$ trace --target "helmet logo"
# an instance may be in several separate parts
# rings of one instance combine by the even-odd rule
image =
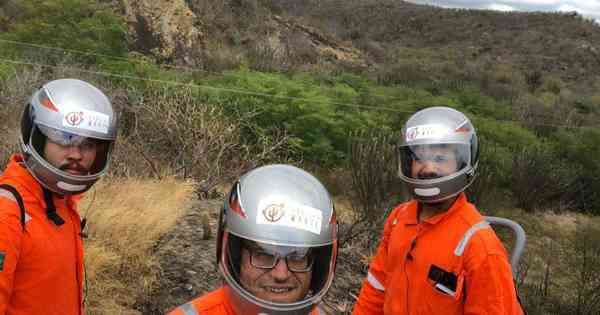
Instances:
[[[110,121],[110,117],[106,114],[94,111],[83,109],[76,109],[69,112],[63,116],[63,126],[66,127],[73,128],[73,127],[77,128],[105,134],[109,134]]]
[[[318,209],[305,205],[297,203],[284,197],[278,196],[273,196],[261,200],[258,205],[258,209],[263,209],[256,212],[256,223],[271,226],[285,227],[294,229],[307,231],[319,235],[321,232],[321,228],[324,220],[322,211]]]
[[[84,113],[82,112],[69,112],[65,117],[66,122],[70,125],[73,126],[77,127],[78,126],[83,122],[84,118]]]
[[[282,203],[278,204],[271,204],[264,208],[262,212],[265,218],[268,222],[276,222],[280,220],[283,216],[285,212],[284,209],[285,205]]]
[[[441,138],[451,133],[446,127],[440,125],[434,124],[427,124],[425,125],[420,125],[408,128],[407,128],[405,136],[406,138],[406,142],[409,142],[421,139],[430,139]]]
[[[415,128],[409,128],[406,133],[406,140],[409,141],[415,140],[417,136],[417,129]]]

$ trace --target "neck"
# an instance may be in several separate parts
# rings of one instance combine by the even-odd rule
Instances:
[[[438,202],[432,203],[424,203],[420,202],[418,212],[418,222],[422,222],[422,221],[442,213],[447,211],[453,204],[457,198],[457,196]]]

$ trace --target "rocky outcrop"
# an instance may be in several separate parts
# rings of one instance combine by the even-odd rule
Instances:
[[[202,46],[203,32],[196,26],[201,24],[196,15],[190,9],[184,0],[120,0],[125,14],[132,45],[141,52],[150,53],[160,60],[177,63],[194,64],[194,51]]]
[[[343,62],[349,64],[360,67],[366,67],[367,63],[361,51],[355,48],[351,45],[340,41],[312,27],[302,24],[290,19],[285,19],[277,15],[273,15],[272,18],[278,24],[282,30],[287,30],[288,34],[293,33],[300,34],[305,38],[321,59]]]
[[[366,67],[367,63],[362,53],[350,44],[342,42],[314,28],[301,24],[295,20],[271,14],[267,9],[261,11],[257,24],[250,29],[241,28],[237,20],[245,18],[241,16],[235,16],[234,10],[224,10],[218,14],[230,14],[228,21],[231,25],[215,25],[214,18],[210,21],[208,12],[198,12],[201,6],[192,7],[184,0],[120,0],[126,17],[132,46],[137,51],[152,55],[160,61],[178,64],[202,66],[206,61],[207,56],[227,55],[227,49],[231,49],[238,45],[237,51],[249,58],[255,58],[254,62],[268,62],[284,66],[291,63],[311,65],[321,62],[343,63],[355,67]],[[228,36],[218,32],[233,32],[241,38],[237,41],[223,40]],[[214,51],[215,47],[219,47],[220,51]],[[257,28],[263,31],[256,32]],[[206,50],[210,47],[211,51]]]

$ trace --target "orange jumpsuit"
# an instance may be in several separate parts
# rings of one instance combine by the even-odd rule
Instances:
[[[436,314],[456,315],[461,314],[511,315],[524,314],[518,300],[506,251],[501,242],[474,206],[467,201],[465,194],[461,193],[448,211],[418,222],[418,203],[414,200],[400,205],[393,210],[386,222],[382,238],[353,311],[353,315],[366,315],[385,314],[389,315]],[[450,289],[446,282],[437,277],[441,274],[454,279],[454,286]]]
[[[25,231],[22,227],[20,208],[12,195],[4,190],[0,191],[0,315],[83,315],[82,301],[83,257],[82,241],[80,235],[80,218],[76,210],[77,197],[63,197],[53,194],[53,200],[58,215],[65,221],[59,227],[47,218],[46,209],[42,187],[23,165],[21,156],[13,155],[4,173],[0,178],[0,183],[9,184],[17,189],[23,200],[25,207]]]
[[[235,314],[230,302],[227,297],[224,287],[221,287],[216,290],[208,293],[185,304],[168,313],[168,315],[245,315],[243,314]],[[317,308],[310,315],[317,315],[321,314]]]

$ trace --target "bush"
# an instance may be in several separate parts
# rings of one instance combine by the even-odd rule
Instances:
[[[127,50],[126,31],[125,22],[113,10],[108,4],[90,0],[30,0],[17,3],[19,15],[9,31],[0,36],[2,38],[23,42],[41,44],[50,46],[109,55],[123,56]],[[63,51],[58,52],[45,50],[42,54],[38,54],[39,49],[32,49],[26,46],[19,46],[19,50],[25,55],[34,56],[36,60],[41,59],[51,61],[64,59]],[[81,61],[92,63],[96,62],[96,56],[74,55]]]
[[[571,164],[559,159],[547,148],[539,146],[535,147],[525,148],[520,151],[513,153],[513,159],[511,177],[511,190],[517,206],[527,211],[550,209],[564,210],[569,209],[574,205],[573,200],[570,196],[577,189],[576,180],[579,174],[579,169]]]
[[[241,137],[240,132],[246,116],[235,119],[228,118],[220,107],[199,102],[191,89],[155,87],[142,93],[123,109],[133,120],[136,125],[130,125],[130,130],[123,130],[128,135],[123,137],[117,147],[116,160],[117,167],[113,170],[114,174],[140,177],[149,175],[159,178],[169,175],[177,175],[183,178],[193,178],[198,181],[199,191],[206,198],[218,184],[225,183],[238,177],[247,170],[269,161],[285,159],[284,150],[287,138],[283,134],[277,138],[262,138],[252,147],[245,143]]]

